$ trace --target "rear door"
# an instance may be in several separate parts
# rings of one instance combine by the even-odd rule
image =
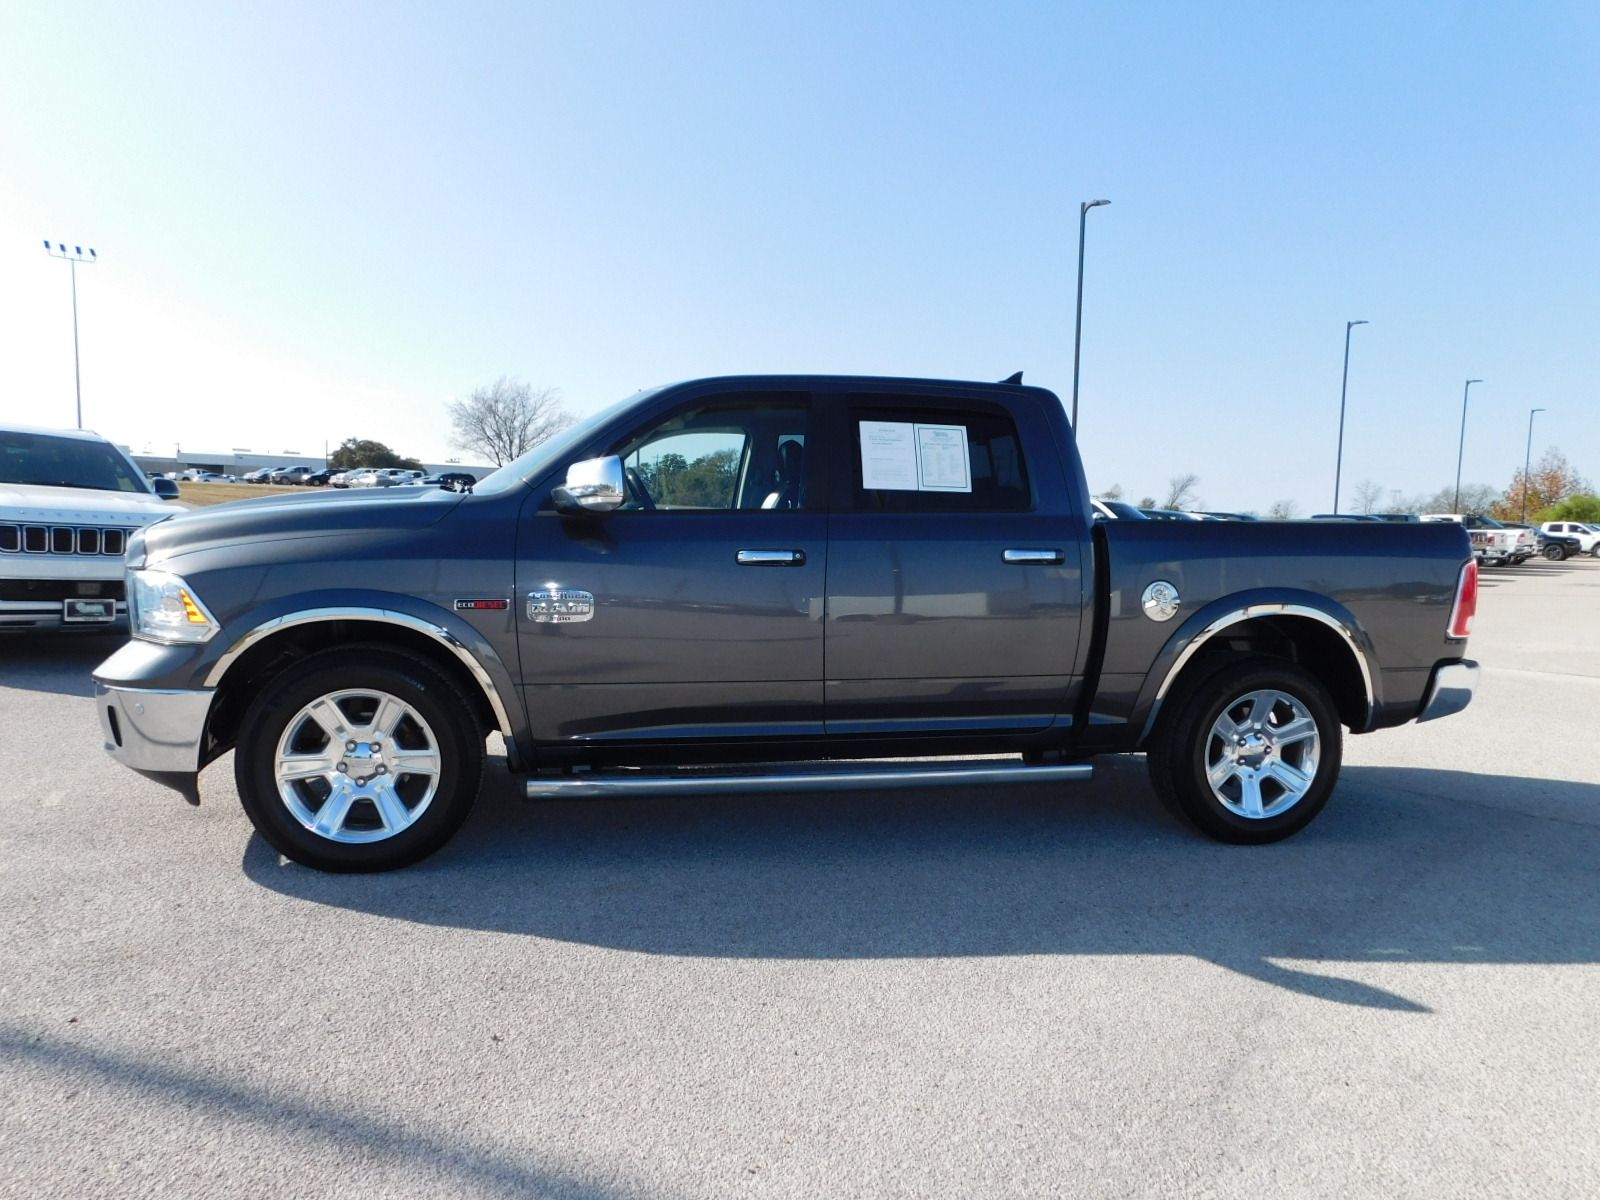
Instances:
[[[1087,517],[1069,496],[1064,471],[1037,393],[1018,391],[1013,399],[933,386],[907,395],[904,386],[842,385],[834,400],[830,536],[827,589],[825,702],[828,734],[892,734],[929,731],[1035,730],[1067,722],[1086,597]]]

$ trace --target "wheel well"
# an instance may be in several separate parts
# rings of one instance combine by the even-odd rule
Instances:
[[[474,718],[485,734],[500,727],[483,688],[456,656],[421,631],[381,622],[352,619],[333,619],[289,627],[248,648],[227,670],[216,686],[217,697],[208,720],[205,762],[216,757],[234,745],[245,713],[262,687],[295,662],[323,649],[374,646],[395,650],[423,661],[456,683],[471,705]]]
[[[1322,622],[1302,616],[1283,615],[1258,617],[1230,625],[1210,639],[1174,682],[1174,689],[1196,681],[1243,655],[1263,655],[1287,659],[1307,669],[1322,682],[1332,696],[1340,721],[1354,732],[1364,730],[1369,719],[1367,686],[1354,651],[1344,637]]]

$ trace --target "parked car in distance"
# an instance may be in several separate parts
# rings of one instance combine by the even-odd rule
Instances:
[[[1559,562],[1582,553],[1580,538],[1573,535],[1546,533],[1541,529],[1535,532],[1539,552],[1548,560]]]
[[[1139,510],[1147,519],[1162,521],[1198,521],[1196,517],[1187,512],[1175,510],[1156,508],[1148,508]]]
[[[338,471],[330,474],[328,481],[329,486],[335,488],[348,488],[350,475],[354,472],[346,471]]]
[[[1378,517],[1368,514],[1335,514],[1326,513],[1322,514],[1314,514],[1307,519],[1313,520],[1334,521],[1372,522],[1379,521]]]
[[[1595,557],[1600,557],[1600,528],[1585,523],[1573,521],[1553,521],[1544,523],[1539,526],[1539,531],[1549,535],[1576,537],[1579,542],[1580,552],[1590,554]]]
[[[0,425],[0,629],[102,629],[127,617],[123,560],[128,541],[139,528],[172,515],[180,485],[164,477],[147,478],[128,455],[105,439],[88,431]]]
[[[475,476],[470,473],[462,472],[445,472],[426,476],[420,480],[421,484],[435,486],[454,491],[470,491],[477,481]]]
[[[1420,519],[1415,513],[1389,512],[1368,514],[1378,520],[1390,523],[1418,523]]]
[[[328,494],[209,508],[155,526],[132,542],[129,573],[140,595],[133,641],[96,668],[96,708],[110,755],[196,801],[199,771],[233,748],[233,777],[247,816],[277,852],[306,865],[344,872],[396,868],[433,852],[462,825],[477,793],[492,731],[529,796],[760,794],[809,788],[1055,785],[1091,775],[1090,755],[1144,751],[1153,787],[1168,807],[1217,840],[1253,844],[1280,840],[1310,823],[1335,789],[1344,737],[1459,712],[1470,701],[1478,668],[1464,658],[1479,570],[1461,527],[1271,522],[1249,531],[1228,522],[1091,521],[1082,464],[1060,398],[1039,387],[961,381],[788,376],[700,379],[644,392],[543,443],[464,494],[414,486],[352,502]]]
[[[247,472],[241,477],[241,481],[250,484],[262,484],[266,483],[273,469],[269,467],[263,467]]]
[[[1477,514],[1432,513],[1419,515],[1422,523],[1452,523],[1464,526],[1468,531],[1475,556],[1490,564],[1520,564],[1537,553],[1539,548],[1531,537],[1525,542],[1521,536],[1522,531],[1507,529],[1496,520]]]
[[[1246,513],[1220,512],[1214,511],[1200,511],[1190,510],[1190,515],[1201,520],[1252,522],[1260,520],[1257,516]]]
[[[320,487],[328,484],[332,473],[327,470],[313,472],[301,482],[306,486]]]
[[[1146,514],[1135,506],[1119,500],[1104,500],[1096,499],[1091,501],[1094,520],[1120,519],[1131,520],[1149,520]]]

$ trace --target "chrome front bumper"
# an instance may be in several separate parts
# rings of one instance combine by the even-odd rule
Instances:
[[[1479,672],[1479,663],[1464,659],[1437,667],[1417,719],[1418,723],[1459,713],[1469,705],[1473,696]]]
[[[141,772],[192,775],[199,771],[200,748],[209,711],[215,694],[213,690],[159,690],[113,687],[96,683],[96,705],[107,752],[124,765]]]

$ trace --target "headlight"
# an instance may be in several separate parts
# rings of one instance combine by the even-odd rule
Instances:
[[[127,574],[127,594],[132,632],[135,636],[166,644],[195,644],[205,642],[221,628],[187,583],[179,576],[159,570],[129,570]]]

